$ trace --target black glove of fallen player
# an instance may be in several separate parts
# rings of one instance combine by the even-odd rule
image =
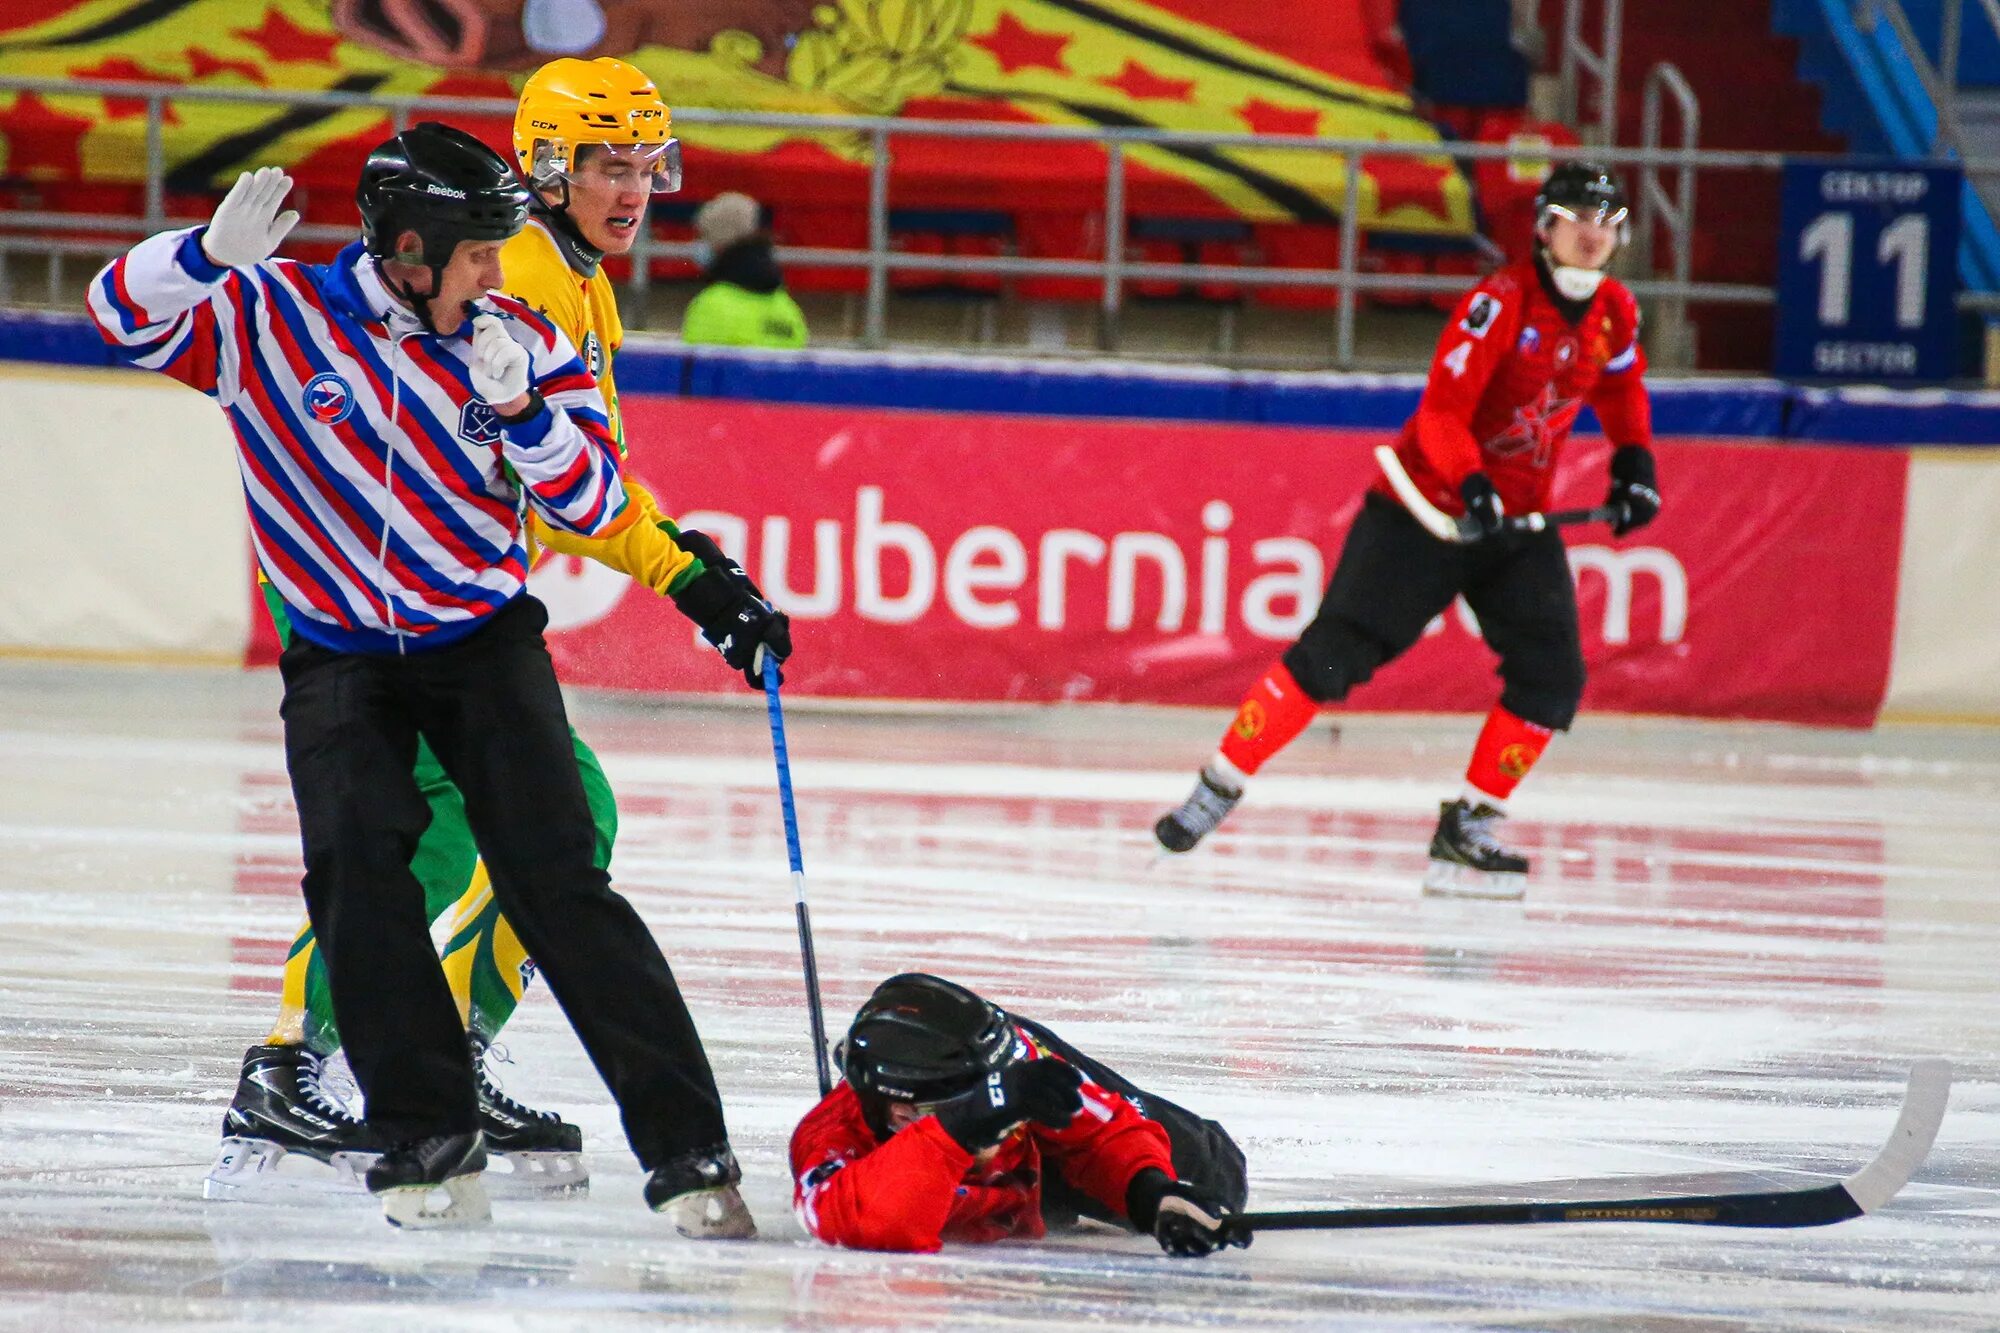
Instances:
[[[1133,1178],[1126,1191],[1127,1216],[1138,1230],[1153,1235],[1167,1254],[1176,1257],[1202,1257],[1228,1245],[1246,1249],[1252,1240],[1250,1234],[1223,1230],[1221,1220],[1233,1211],[1216,1192],[1192,1182],[1176,1180],[1156,1168],[1146,1168]]]
[[[1613,536],[1622,537],[1652,521],[1661,509],[1661,497],[1657,487],[1656,469],[1652,452],[1644,445],[1624,445],[1615,450],[1610,464],[1611,486],[1606,503],[1622,511],[1612,524]]]
[[[711,538],[697,530],[685,529],[673,533],[678,546],[699,558],[706,569],[673,597],[678,609],[700,627],[703,637],[720,652],[728,666],[742,672],[751,689],[762,691],[763,656],[768,653],[782,664],[792,652],[788,616],[772,607],[741,566],[721,551]]]
[[[1503,529],[1503,507],[1492,482],[1484,472],[1474,471],[1461,483],[1460,492],[1466,511],[1464,528],[1467,540],[1483,540],[1499,534]]]
[[[939,1105],[935,1114],[945,1132],[966,1151],[975,1153],[999,1143],[1014,1125],[1031,1120],[1053,1128],[1064,1128],[1082,1111],[1081,1072],[1057,1058],[1018,1062],[988,1076],[981,1086]]]

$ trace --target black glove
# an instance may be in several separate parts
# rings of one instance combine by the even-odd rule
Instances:
[[[940,1104],[935,1113],[946,1133],[966,1151],[975,1153],[999,1143],[1013,1126],[1029,1120],[1057,1129],[1066,1127],[1083,1108],[1079,1089],[1084,1078],[1076,1068],[1058,1059],[1045,1058],[1018,1062],[988,1076],[978,1088]]]
[[[1654,459],[1650,449],[1642,445],[1623,445],[1615,450],[1610,465],[1611,484],[1607,504],[1621,511],[1611,524],[1614,537],[1622,537],[1652,521],[1661,509],[1661,497],[1658,489]]]
[[[691,529],[672,532],[679,547],[700,559],[706,569],[673,596],[678,609],[700,627],[703,637],[719,651],[730,668],[741,671],[752,690],[763,690],[762,661],[766,652],[782,664],[792,652],[788,616],[772,607],[746,572],[705,534]]]
[[[1157,1168],[1146,1168],[1133,1178],[1126,1191],[1127,1216],[1138,1230],[1153,1235],[1167,1254],[1176,1257],[1202,1257],[1226,1246],[1249,1247],[1251,1233],[1222,1229],[1221,1220],[1234,1210],[1212,1190],[1192,1182],[1176,1180]]]
[[[1503,507],[1492,482],[1484,472],[1475,471],[1467,476],[1459,489],[1466,511],[1461,527],[1467,541],[1475,541],[1497,536],[1503,529]]]

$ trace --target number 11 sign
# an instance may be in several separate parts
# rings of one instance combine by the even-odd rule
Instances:
[[[1962,177],[1956,167],[1859,160],[1847,162],[1791,162],[1783,169],[1776,368],[1781,376],[1880,381],[1941,380],[1952,375],[1955,349],[1954,302]]]

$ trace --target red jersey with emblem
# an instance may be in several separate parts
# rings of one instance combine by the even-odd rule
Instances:
[[[1650,405],[1642,381],[1646,358],[1638,343],[1639,311],[1631,292],[1613,277],[1604,278],[1578,321],[1572,324],[1545,287],[1533,260],[1504,268],[1479,284],[1454,308],[1441,339],[1417,413],[1405,425],[1396,453],[1418,488],[1447,514],[1463,514],[1459,485],[1476,469],[1488,473],[1508,514],[1547,510],[1560,451],[1584,406],[1592,407],[1613,445],[1651,445]],[[1384,480],[1375,489],[1393,495]]]
[[[956,1143],[932,1115],[916,1121],[883,1142],[868,1127],[856,1092],[843,1081],[805,1117],[791,1136],[790,1154],[795,1183],[795,1210],[809,1233],[822,1242],[860,1249],[935,1252],[944,1241],[987,1242],[1010,1238],[1037,1239],[1046,1234],[1041,1212],[1041,1173],[1056,1170],[1067,1184],[1123,1217],[1129,1182],[1148,1166],[1175,1175],[1166,1129],[1143,1116],[1127,1099],[1086,1079],[1081,1088],[1083,1107],[1069,1125],[1054,1129],[1032,1122],[1014,1131],[984,1163]],[[1029,1058],[1058,1059],[1017,1029]]]

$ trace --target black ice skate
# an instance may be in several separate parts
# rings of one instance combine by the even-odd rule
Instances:
[[[712,1148],[686,1153],[653,1170],[644,1188],[644,1198],[651,1209],[668,1217],[680,1235],[695,1239],[747,1239],[756,1236],[756,1226],[737,1189],[742,1173],[727,1143]]]
[[[582,1154],[582,1132],[553,1112],[535,1110],[506,1095],[491,1075],[489,1061],[505,1061],[504,1051],[493,1049],[479,1036],[470,1037],[477,1089],[480,1124],[486,1147],[499,1169],[490,1170],[487,1182],[500,1197],[540,1197],[588,1192],[589,1178]]]
[[[1461,798],[1441,804],[1440,818],[1429,849],[1430,862],[1422,886],[1427,895],[1506,899],[1517,899],[1524,896],[1529,859],[1505,848],[1495,835],[1495,826],[1505,817],[1485,802],[1473,807]]]
[[[246,1050],[235,1096],[225,1116],[220,1150],[202,1189],[205,1199],[232,1200],[269,1190],[359,1187],[361,1175],[383,1148],[374,1135],[322,1086],[322,1058],[302,1045],[258,1045]]]
[[[490,1204],[480,1177],[488,1160],[480,1133],[437,1135],[394,1145],[366,1171],[365,1182],[369,1192],[381,1198],[386,1219],[391,1225],[408,1229],[440,1229],[483,1225],[491,1220]]]
[[[1213,831],[1241,800],[1242,790],[1229,788],[1212,776],[1205,765],[1192,792],[1181,806],[1157,819],[1154,830],[1157,841],[1167,853],[1183,853],[1193,849],[1201,839]]]

